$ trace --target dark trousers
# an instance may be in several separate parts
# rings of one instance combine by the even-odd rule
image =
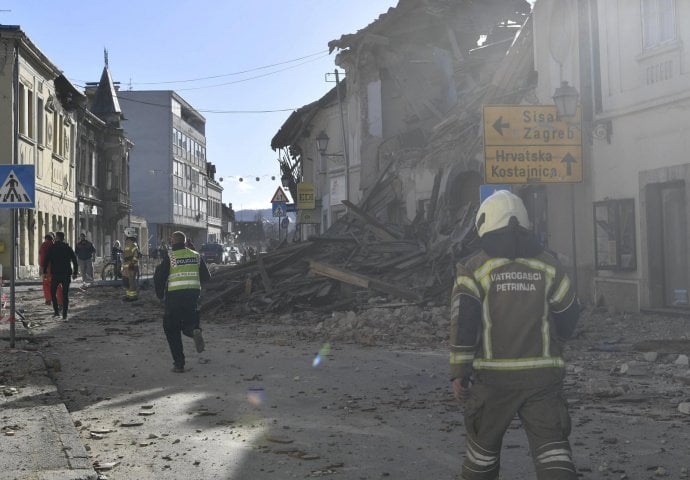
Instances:
[[[62,314],[63,318],[67,317],[69,302],[69,290],[71,279],[70,275],[60,275],[52,274],[50,289],[52,300],[52,304],[55,314],[59,316],[58,299],[57,293],[58,289],[58,285],[62,285],[62,302],[63,310]]]
[[[568,439],[571,429],[571,423],[561,384],[530,388],[509,388],[479,383],[472,387],[471,396],[465,405],[466,453],[461,479],[469,480],[496,480],[499,475],[501,449],[503,436],[516,415],[521,421],[526,433],[538,480],[578,480]]]
[[[199,295],[199,291],[190,291],[170,292],[166,294],[165,303],[165,308],[163,320],[163,327],[173,360],[175,367],[184,367],[185,363],[185,359],[182,341],[182,335],[192,338],[194,329],[200,328],[200,315],[198,303]]]

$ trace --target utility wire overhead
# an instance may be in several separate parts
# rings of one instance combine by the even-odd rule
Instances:
[[[310,63],[316,60],[319,60],[328,56],[326,53],[325,55],[307,60],[303,62],[276,70],[263,74],[223,83],[211,85],[195,87],[180,88],[175,90],[177,91],[200,90],[198,89],[212,88],[221,86],[225,86],[233,84],[241,83],[265,77],[284,71],[298,67],[305,64]]]
[[[324,50],[313,53],[292,59],[284,61],[240,71],[224,74],[201,77],[191,79],[175,80],[151,82],[129,82],[128,85],[149,85],[181,83],[186,83],[233,76],[252,72],[287,64],[318,56],[316,60],[328,56],[328,50]],[[76,79],[71,79],[72,82],[85,84],[90,82],[86,80]],[[280,69],[268,74],[275,73],[285,70],[286,69]],[[255,78],[261,78],[261,76],[253,77],[244,80],[249,80]],[[295,66],[301,65],[309,62],[308,60],[307,62],[303,62]],[[198,87],[202,89],[207,87]]]
[[[319,55],[323,56],[328,54],[328,50],[323,50],[314,53],[293,59],[268,65],[253,68],[241,71],[230,73],[182,80],[177,80],[153,82],[133,82],[132,85],[149,85],[162,84],[181,83],[185,83],[232,76],[248,73],[291,63],[313,57]]]
[[[194,109],[200,113],[227,114],[241,114],[264,113],[274,113],[292,111],[296,110],[296,108],[283,108],[285,109],[263,110],[222,110],[200,109]],[[120,96],[118,96],[118,100],[128,102],[149,105],[167,109],[171,108],[169,104],[161,104],[139,100],[132,99]]]

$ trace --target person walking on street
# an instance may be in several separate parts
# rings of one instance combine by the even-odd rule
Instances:
[[[51,271],[51,280],[50,291],[54,313],[53,317],[59,317],[60,313],[58,303],[57,291],[60,284],[62,287],[62,317],[65,321],[68,317],[69,299],[69,290],[71,279],[76,279],[78,272],[78,265],[77,258],[72,248],[64,241],[65,237],[63,232],[56,232],[55,243],[48,249],[42,265],[44,280]]]
[[[44,236],[44,241],[39,248],[39,265],[42,267],[44,263],[48,249],[54,244],[54,234],[50,232]],[[52,273],[49,267],[47,275],[43,275],[42,284],[45,301],[46,305],[52,305],[51,284]],[[62,308],[62,286],[58,284],[57,295],[57,300],[59,308]]]
[[[123,300],[128,301],[134,301],[138,300],[138,285],[137,276],[139,269],[139,248],[137,244],[137,235],[134,228],[129,227],[125,229],[125,243],[123,257],[123,281],[125,284],[126,293]]]
[[[579,315],[579,303],[570,281],[554,254],[546,251],[529,230],[528,214],[521,198],[501,189],[485,199],[477,212],[475,224],[479,238],[479,250],[458,264],[451,299],[450,324],[450,359],[452,390],[457,400],[463,401],[466,433],[466,454],[460,478],[467,480],[496,480],[499,475],[501,446],[504,434],[517,413],[525,429],[538,480],[576,480],[577,476],[568,439],[571,429],[570,418],[563,395],[564,361],[561,354],[564,340],[573,334]]]
[[[122,261],[123,251],[119,240],[115,240],[115,241],[111,249],[111,258],[114,263],[115,273],[115,278],[122,278]]]
[[[204,351],[205,346],[200,325],[200,317],[199,300],[202,284],[208,281],[211,277],[206,264],[198,252],[186,247],[186,237],[183,232],[177,231],[172,234],[171,243],[171,249],[156,270],[154,274],[154,284],[157,297],[164,300],[164,308],[163,327],[173,360],[173,372],[180,373],[185,372],[185,359],[182,341],[182,335],[193,338],[196,350],[199,354]]]
[[[90,241],[86,239],[86,234],[81,232],[79,241],[75,246],[74,250],[77,257],[82,277],[82,283],[87,284],[92,283],[94,278],[93,273],[93,259],[96,252],[94,245]]]

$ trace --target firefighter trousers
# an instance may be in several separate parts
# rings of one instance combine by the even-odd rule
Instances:
[[[499,477],[501,447],[504,434],[517,414],[521,421],[526,433],[538,480],[576,480],[577,476],[568,439],[571,429],[571,423],[565,400],[562,394],[562,383],[533,388],[513,388],[477,383],[472,387],[471,394],[465,406],[466,452],[461,478],[467,480],[495,480]]]

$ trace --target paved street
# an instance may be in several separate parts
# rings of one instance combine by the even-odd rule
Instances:
[[[74,292],[74,305],[68,323],[51,319],[37,289],[21,294],[20,306],[26,310],[36,344],[40,346],[48,365],[60,362],[54,377],[85,448],[104,479],[274,479],[328,477],[350,480],[388,478],[406,480],[455,478],[461,464],[463,445],[462,410],[451,397],[447,378],[447,355],[443,346],[423,348],[400,345],[361,346],[335,343],[326,349],[327,335],[322,341],[300,340],[299,328],[277,318],[207,318],[204,322],[207,351],[197,355],[189,338],[184,341],[190,370],[182,375],[171,372],[172,364],[162,330],[160,304],[147,289],[136,304],[121,303],[119,289],[104,287]],[[583,323],[574,346],[567,391],[571,402],[574,430],[571,438],[582,479],[687,478],[690,455],[687,450],[689,417],[674,408],[683,398],[683,386],[668,375],[677,368],[658,361],[659,375],[625,377],[616,372],[624,364],[639,369],[638,355],[627,351],[626,332],[615,325]],[[523,432],[516,421],[504,440],[502,479],[530,479],[534,477]],[[600,337],[600,327],[616,330],[616,339]]]

